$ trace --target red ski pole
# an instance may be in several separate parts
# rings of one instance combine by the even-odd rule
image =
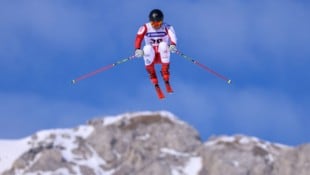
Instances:
[[[112,64],[104,66],[96,70],[83,75],[77,78],[72,80],[72,83],[75,84],[80,81],[93,76],[99,73],[110,69],[115,66],[126,62],[135,58],[136,58],[135,55],[132,55],[132,56],[125,58],[122,59]]]
[[[178,50],[175,53],[181,56],[187,60],[199,66],[205,70],[206,70],[212,74],[224,80],[229,84],[233,83],[232,82],[231,80],[220,74],[208,67],[195,60],[188,56]]]

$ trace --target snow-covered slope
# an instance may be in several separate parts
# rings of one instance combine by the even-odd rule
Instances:
[[[70,152],[75,149],[77,145],[74,142],[74,138],[79,137],[84,139],[93,131],[93,127],[89,126],[80,126],[74,129],[61,129],[47,130],[41,131],[32,136],[23,139],[17,140],[0,140],[0,173],[10,168],[16,160],[24,154],[30,151],[34,151],[34,148],[47,147],[51,145],[59,147],[67,148],[60,151],[63,157],[68,160],[73,160],[77,158]],[[21,169],[17,172],[20,174],[25,174]],[[27,162],[30,166],[35,162]]]
[[[230,172],[231,175],[238,174],[288,174],[293,171],[303,175],[310,170],[309,166],[310,160],[310,145],[305,145],[294,148],[261,140],[257,138],[240,135],[211,137],[207,142],[202,143],[196,130],[167,111],[159,111],[155,112],[145,112],[127,113],[115,116],[108,116],[91,120],[86,124],[70,129],[57,129],[40,131],[31,136],[18,140],[0,140],[0,174],[5,175],[87,175],[132,175],[156,174],[167,175],[215,175]],[[283,168],[278,168],[289,163],[296,165]]]
[[[27,137],[26,139],[16,140],[0,140],[0,173],[10,168],[13,164],[16,159],[17,159],[24,153],[28,150],[30,149],[30,145],[27,144],[27,143],[29,139]]]

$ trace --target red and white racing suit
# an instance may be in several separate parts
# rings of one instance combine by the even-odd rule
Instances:
[[[173,26],[163,23],[159,29],[154,29],[150,22],[140,27],[137,33],[135,41],[135,49],[141,49],[141,44],[144,38],[145,46],[143,47],[144,57],[144,62],[147,70],[150,75],[151,80],[154,84],[158,84],[158,82],[155,69],[154,64],[162,64],[161,72],[164,80],[169,82],[169,75],[170,54],[169,45],[177,45],[177,40],[176,36]]]

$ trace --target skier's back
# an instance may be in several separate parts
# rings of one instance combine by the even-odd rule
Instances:
[[[164,95],[161,90],[159,86],[155,68],[155,64],[162,64],[161,70],[161,74],[165,82],[167,92],[172,93],[173,91],[171,87],[169,82],[170,78],[169,68],[170,64],[170,51],[175,53],[176,49],[177,40],[174,29],[171,25],[163,22],[164,16],[161,10],[155,9],[150,12],[149,17],[149,22],[140,27],[137,33],[135,41],[135,56],[144,58],[145,67],[150,76],[150,80],[154,85],[156,89],[159,98],[164,98]],[[141,44],[144,39],[145,46],[141,50]]]

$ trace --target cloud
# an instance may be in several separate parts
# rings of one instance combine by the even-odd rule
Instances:
[[[280,142],[286,142],[289,140],[295,140],[295,142],[290,144],[296,144],[300,142],[307,142],[310,138],[306,136],[309,131],[304,123],[304,119],[309,111],[306,107],[297,100],[282,92],[275,90],[256,87],[248,87],[239,89],[229,90],[222,88],[211,89],[209,98],[214,99],[214,102],[217,107],[214,116],[219,117],[220,123],[228,123],[230,132],[235,133],[237,132],[262,137],[260,138],[274,140]]]
[[[1,136],[6,137],[14,138],[31,134],[42,129],[60,127],[73,127],[77,125],[85,123],[88,119],[98,116],[112,115],[125,112],[165,110],[171,111],[181,119],[187,122],[199,131],[203,139],[207,139],[210,135],[217,134],[237,134],[241,133],[256,136],[264,139],[295,144],[305,142],[310,139],[306,136],[309,131],[305,125],[304,119],[310,111],[304,107],[310,101],[304,101],[302,105],[298,105],[299,102],[280,92],[267,90],[255,87],[237,88],[233,86],[227,88],[224,84],[210,83],[206,85],[201,84],[199,85],[188,83],[184,83],[180,79],[173,81],[173,86],[176,94],[168,95],[166,99],[162,101],[158,100],[151,83],[146,79],[139,83],[138,88],[132,89],[130,85],[127,91],[120,87],[106,93],[97,93],[95,104],[84,104],[77,101],[69,101],[45,98],[45,97],[33,94],[23,94],[1,93],[0,108],[1,113],[0,122],[6,125],[1,129],[6,131],[7,134]],[[83,98],[86,94],[79,98]]]
[[[50,128],[55,128],[74,127],[81,124],[85,123],[89,118],[100,113],[100,110],[88,105],[76,102],[56,100],[48,99],[44,97],[38,95],[32,94],[24,94],[0,93],[0,118],[1,128],[0,137],[11,138],[24,137],[34,133],[39,130]]]

